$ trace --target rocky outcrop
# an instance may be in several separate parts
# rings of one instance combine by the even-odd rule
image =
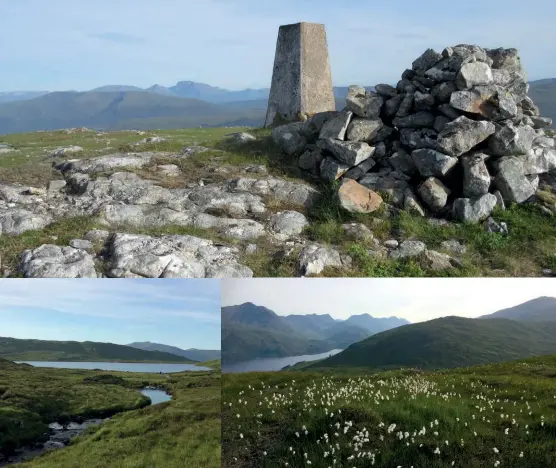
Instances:
[[[527,76],[515,49],[487,49],[465,44],[445,48],[441,53],[429,49],[414,61],[411,68],[405,71],[396,86],[378,84],[373,92],[359,86],[350,86],[344,111],[317,114],[305,121],[279,127],[273,130],[274,141],[289,155],[299,156],[299,166],[329,182],[349,179],[383,195],[396,207],[419,213],[425,208],[430,214],[473,223],[487,219],[494,207],[503,203],[522,203],[535,200],[539,175],[556,170],[556,149],[554,139],[547,136],[544,129],[552,124],[550,118],[540,117],[538,109],[528,96]],[[352,197],[339,197],[343,207],[354,212],[361,211],[361,203],[353,203]]]
[[[256,242],[259,238],[280,244],[287,241],[299,239],[308,222],[303,212],[317,200],[319,192],[309,184],[268,176],[262,168],[245,167],[245,176],[234,176],[219,182],[205,183],[201,180],[178,188],[164,188],[156,180],[146,179],[131,170],[140,170],[141,175],[157,167],[156,160],[159,156],[176,163],[189,155],[165,153],[120,153],[93,158],[53,163],[63,177],[50,182],[47,189],[0,183],[0,235],[18,235],[26,231],[42,229],[57,221],[78,216],[91,217],[104,229],[83,233],[83,239],[72,239],[68,245],[45,244],[21,253],[17,271],[25,277],[66,277],[70,278],[117,277],[251,277],[253,272],[240,262],[242,247],[231,245],[240,242]],[[155,229],[162,232],[171,227],[206,231],[208,239],[186,235],[147,236],[133,233]],[[179,164],[166,164],[165,170],[171,167],[171,178],[182,176]],[[273,212],[267,205],[278,206],[281,202],[292,208],[287,211]],[[215,243],[209,239],[216,237],[221,242]],[[256,171],[256,177],[248,176]]]

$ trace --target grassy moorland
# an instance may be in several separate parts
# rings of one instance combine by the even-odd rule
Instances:
[[[212,149],[183,158],[170,159],[162,154],[153,159],[152,166],[129,170],[166,188],[184,187],[188,183],[203,179],[206,183],[222,181],[241,175],[241,166],[249,164],[265,165],[269,173],[249,173],[247,177],[265,177],[269,175],[312,184],[323,194],[320,200],[310,209],[271,199],[265,201],[268,214],[292,208],[304,213],[310,222],[303,235],[305,239],[333,247],[352,258],[352,266],[348,268],[326,268],[320,276],[391,277],[410,276],[414,277],[433,276],[472,277],[476,276],[505,277],[541,276],[543,270],[556,272],[556,218],[545,213],[535,204],[514,205],[492,214],[496,221],[508,223],[509,235],[487,232],[482,225],[451,223],[444,225],[431,224],[428,219],[403,212],[399,215],[388,215],[384,210],[368,215],[354,214],[343,211],[333,197],[335,185],[307,178],[297,166],[296,162],[283,156],[273,143],[267,129],[215,128],[169,130],[141,133],[126,131],[99,133],[92,131],[54,131],[0,136],[0,143],[8,144],[17,151],[0,154],[0,181],[15,182],[28,186],[46,187],[49,180],[62,178],[52,167],[50,155],[56,148],[78,145],[84,148],[82,152],[71,154],[66,158],[83,158],[119,152],[180,152],[184,146],[202,145]],[[247,253],[244,248],[254,240],[244,241],[222,237],[210,229],[174,226],[165,226],[154,228],[132,228],[133,233],[154,235],[169,234],[189,234],[237,245],[243,253],[240,261],[251,268],[257,277],[291,277],[296,275],[297,248],[283,256],[284,247],[271,241],[269,236],[258,239],[256,253]],[[442,247],[442,241],[456,240],[465,245],[467,251],[456,255],[459,265],[447,271],[434,271],[424,259],[393,259],[377,257],[372,240],[355,241],[346,237],[342,224],[358,221],[370,228],[375,239],[381,242],[390,239],[411,239],[425,241],[427,248],[454,255]],[[103,227],[94,218],[79,217],[59,220],[41,230],[29,231],[17,236],[0,236],[0,253],[3,267],[13,271],[21,251],[47,243],[66,245],[72,239],[81,237],[89,230]],[[226,142],[226,134],[247,129],[258,140],[237,146]],[[538,196],[549,206],[556,206],[556,194],[553,186],[541,184]],[[182,172],[176,177],[166,177],[153,170],[155,165],[175,163]],[[158,143],[140,143],[143,139],[155,135],[168,139]]]
[[[420,467],[435,468],[452,467],[479,468],[488,467],[533,468],[556,467],[556,356],[545,356],[526,360],[433,372],[426,372],[409,369],[376,373],[353,369],[339,369],[336,373],[308,372],[289,372],[224,374],[222,398],[223,466],[228,467],[370,467]]]
[[[47,430],[47,424],[54,421],[62,422],[87,418],[112,416],[110,420],[99,426],[89,428],[86,432],[74,439],[68,447],[45,454],[28,462],[13,466],[24,468],[145,468],[220,467],[220,372],[185,372],[168,375],[60,369],[35,368],[25,365],[17,365],[0,359],[0,453],[9,453],[18,447],[39,440]],[[137,390],[148,385],[164,389],[173,396],[171,401],[148,407],[149,400]]]

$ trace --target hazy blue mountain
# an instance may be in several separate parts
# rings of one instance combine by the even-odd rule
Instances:
[[[502,318],[520,321],[523,322],[551,322],[556,321],[556,298],[552,297],[540,297],[516,306],[498,311],[497,312],[479,317],[480,319]]]
[[[376,318],[368,314],[361,314],[359,315],[351,315],[346,321],[347,323],[361,327],[372,333],[376,333],[411,323],[408,320],[396,317]]]
[[[100,87],[87,91],[90,92],[121,92],[140,91],[144,91],[142,88],[134,86],[126,85],[107,85]]]
[[[0,104],[9,102],[27,100],[42,96],[49,93],[48,91],[16,91],[12,92],[0,92]]]
[[[221,355],[221,350],[205,350],[193,348],[187,349],[180,349],[182,348],[146,341],[148,342],[134,342],[127,345],[128,346],[148,351],[159,351],[174,354],[178,356],[184,357],[193,361],[206,361],[220,359]]]
[[[145,91],[150,92],[161,94],[163,95],[177,97],[177,95],[171,91],[166,87],[157,84],[145,89]]]

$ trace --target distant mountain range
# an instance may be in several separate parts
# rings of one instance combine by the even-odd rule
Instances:
[[[221,358],[221,350],[207,350],[191,348],[189,349],[183,349],[176,347],[158,343],[146,342],[134,342],[127,345],[138,349],[149,351],[160,351],[187,358],[191,360],[200,362],[205,361],[217,360]]]
[[[263,126],[270,88],[250,89],[235,91],[190,81],[181,81],[170,87],[154,85],[145,89],[127,85],[109,85],[82,92],[74,91],[53,92],[39,91],[0,92],[0,134],[26,132],[84,126],[100,130],[112,130],[135,129],[146,130],[194,127],[251,126]],[[540,108],[543,115],[552,118],[556,123],[556,78],[531,81],[529,94]],[[348,86],[334,87],[337,110],[344,107]]]
[[[191,359],[166,352],[155,350],[142,350],[130,346],[98,342],[56,341],[28,339],[20,339],[5,337],[0,337],[0,357],[10,360],[17,361],[74,361],[105,362],[109,361],[124,362],[160,362],[193,363]]]
[[[462,367],[506,361],[540,355],[556,353],[556,298],[548,297],[541,297],[519,305],[474,319],[452,316],[404,326],[376,334],[350,346],[342,352],[326,359],[307,366],[307,369],[315,368],[358,367],[374,369],[384,369],[404,367],[413,367],[427,369]]]
[[[225,364],[258,358],[279,357],[320,353],[335,349],[342,349],[375,333],[391,328],[409,323],[408,321],[394,317],[386,318],[374,318],[367,314],[354,316],[346,320],[336,320],[327,314],[316,314],[280,316],[270,309],[250,303],[222,308],[222,359]]]

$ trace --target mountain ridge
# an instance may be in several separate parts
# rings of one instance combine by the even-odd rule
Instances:
[[[369,324],[372,317],[368,316],[367,327],[363,327],[344,320],[336,320],[328,314],[292,314],[285,316],[277,314],[270,309],[248,302],[243,304],[222,307],[222,352],[224,362],[229,363],[256,358],[277,357],[322,353],[334,349],[341,349],[370,335],[375,332]],[[381,331],[384,326],[379,320],[380,325],[375,329]]]
[[[148,351],[160,351],[165,352],[179,356],[184,357],[193,361],[201,362],[206,361],[217,360],[221,358],[221,350],[212,350],[192,348],[184,349],[178,347],[147,341],[145,342],[133,342],[126,345],[128,346]]]
[[[556,298],[544,296],[486,315],[475,318],[455,316],[443,317],[413,324],[408,324],[375,334],[359,342],[353,344],[343,351],[329,358],[307,366],[307,368],[356,367],[383,369],[403,367],[416,367],[424,369],[461,367],[505,361],[539,355],[556,353]]]
[[[14,361],[65,361],[80,362],[84,361],[97,362],[108,361],[131,362],[161,362],[192,363],[196,361],[168,353],[157,351],[145,351],[128,346],[109,343],[86,341],[82,342],[74,341],[64,341],[29,339],[21,339],[6,337],[0,337],[0,357],[6,359]]]

